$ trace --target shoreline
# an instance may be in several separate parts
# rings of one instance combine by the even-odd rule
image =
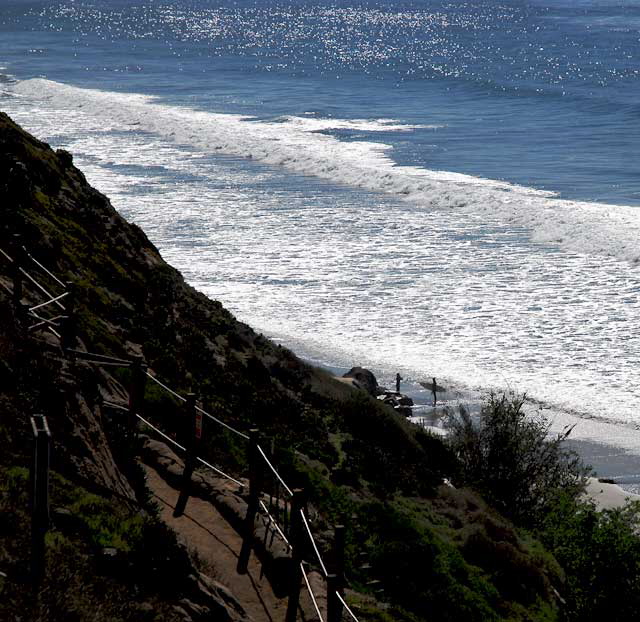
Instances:
[[[626,445],[580,437],[566,439],[567,446],[577,452],[585,464],[593,468],[594,474],[589,480],[587,488],[588,494],[600,509],[622,506],[627,497],[634,500],[640,500],[640,431],[636,431],[637,441],[631,439],[622,426],[573,417],[576,428],[591,428],[594,433],[602,432],[601,427],[614,428],[627,439]],[[483,401],[481,394],[465,394],[462,390],[450,389],[442,393],[442,405],[438,405],[435,410],[431,404],[431,392],[420,386],[417,382],[406,381],[400,391],[414,400],[414,415],[410,420],[419,425],[418,419],[426,419],[427,429],[439,435],[445,435],[444,418],[446,408],[455,408],[462,403],[472,412],[479,412]],[[305,362],[321,368],[337,376],[342,376],[349,368],[327,364],[304,357]],[[564,417],[554,417],[542,412],[551,422],[551,433],[559,433],[567,423]],[[380,373],[382,385],[392,385],[383,379],[389,374]],[[599,478],[613,481],[614,483],[600,482]],[[372,370],[377,378],[379,370]]]

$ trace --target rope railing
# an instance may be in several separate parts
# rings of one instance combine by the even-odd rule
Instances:
[[[63,315],[58,315],[51,318],[47,318],[43,317],[36,313],[30,310],[30,314],[36,319],[45,322],[47,322],[53,325],[57,326],[59,325],[55,323],[61,320],[65,319],[69,316]]]
[[[22,267],[18,268],[22,274],[28,279],[43,293],[50,299],[46,304],[55,303],[61,310],[66,311],[65,307],[59,301],[60,297],[56,297],[52,294]],[[50,277],[63,287],[67,285],[63,282],[25,250],[25,254],[40,268]],[[0,247],[0,252],[8,261],[13,262],[12,257]],[[65,295],[69,292],[65,292]]]
[[[249,440],[249,435],[245,434],[234,428],[228,424],[212,415],[204,410],[198,406],[196,406],[196,410],[200,412],[220,425],[224,427],[235,434],[246,440]]]
[[[244,487],[243,483],[223,472],[223,471],[207,462],[200,457],[196,457],[198,461],[219,474],[225,478],[231,481],[240,487]]]
[[[259,503],[263,511],[267,516],[269,518],[275,529],[286,544],[291,550],[292,546],[281,528],[271,514],[265,504],[261,499]]]
[[[300,512],[303,524],[308,535],[321,568],[325,579],[328,575],[328,572],[322,558],[312,533],[307,519],[303,510],[300,510]]]
[[[249,436],[243,433],[216,417],[212,415],[197,405],[196,410],[230,431],[248,441]],[[146,375],[163,389],[181,401],[186,403],[186,399],[182,396],[162,382],[149,372],[147,370]]]
[[[353,612],[349,607],[340,593],[340,592],[336,591],[335,594],[351,617],[355,622],[359,622],[358,618],[356,616]]]
[[[27,253],[27,256],[41,269],[51,278],[64,288],[66,288],[66,284],[57,277],[29,253]]]
[[[301,563],[300,566],[303,578],[305,583],[316,612],[319,618],[320,622],[324,622],[324,619],[321,613],[314,593],[312,589],[307,575],[304,567],[304,563]]]
[[[32,312],[56,302],[69,295],[69,291],[65,291],[64,293],[56,297],[34,306],[29,308],[29,311]]]
[[[186,448],[170,437],[148,421],[138,414],[135,416],[140,420],[146,425],[172,444],[177,447],[183,451],[186,451]]]
[[[136,413],[136,417],[166,440],[183,451],[187,451],[186,448],[170,437],[143,417]],[[196,457],[197,461],[198,461],[227,479],[233,482],[239,486],[243,486],[243,483],[228,475],[218,468],[212,465],[200,457]]]
[[[95,363],[93,364],[112,366],[129,367],[133,364],[131,360],[123,359],[106,355],[78,350],[72,348],[68,348],[67,351],[75,357],[89,363]]]
[[[42,292],[50,299],[54,298],[53,294],[52,294],[33,277],[24,269],[20,267],[20,272],[26,277]],[[61,310],[66,311],[66,309],[63,304],[56,300],[55,303]]]
[[[61,340],[62,338],[60,334],[51,326],[47,326],[48,330],[52,333],[59,339]]]
[[[165,390],[181,401],[186,403],[186,399],[174,391],[164,384],[154,376],[146,370],[145,375]]]
[[[35,324],[29,326],[28,329],[30,331],[34,331],[42,327],[48,327],[51,325],[48,321],[44,320],[40,321]]]
[[[260,445],[257,446],[258,451],[274,475],[289,495],[289,496],[293,496],[293,493],[291,489],[284,481],[283,479],[272,464],[268,458],[266,454]]]
[[[103,400],[102,405],[106,407],[110,408],[127,412],[129,412],[128,408],[120,404],[115,403],[107,400]]]

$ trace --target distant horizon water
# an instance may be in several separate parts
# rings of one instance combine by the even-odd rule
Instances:
[[[640,0],[619,4],[604,0],[485,1],[475,4],[364,1],[351,2],[187,0],[143,0],[132,7],[123,0],[63,1],[6,0],[0,10],[0,107],[39,138],[73,152],[76,164],[126,218],[140,225],[166,258],[194,287],[219,300],[241,319],[305,357],[333,367],[370,366],[389,384],[397,371],[412,383],[435,376],[473,401],[486,390],[509,388],[525,392],[560,424],[578,422],[577,438],[608,441],[640,454],[640,177],[637,166],[640,141]]]

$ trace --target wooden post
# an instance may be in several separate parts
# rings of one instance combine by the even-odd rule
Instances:
[[[22,242],[22,238],[20,234],[14,234],[12,241],[12,267],[13,289],[12,301],[15,309],[21,318],[22,313],[23,281],[23,276],[22,269],[25,263],[25,252]]]
[[[185,444],[186,452],[184,467],[181,484],[181,491],[173,513],[173,517],[178,517],[183,514],[187,504],[190,492],[192,475],[197,461],[197,450],[201,436],[202,426],[202,418],[200,414],[196,409],[196,395],[190,392],[187,396],[185,407],[185,415],[184,419],[186,432],[185,436],[186,440]]]
[[[38,414],[30,418],[34,437],[34,454],[31,469],[31,504],[32,522],[31,526],[32,540],[31,573],[34,585],[39,585],[43,579],[45,568],[45,535],[49,525],[49,476],[50,442],[51,436],[46,417]]]
[[[77,338],[77,320],[75,308],[76,306],[76,286],[74,282],[66,280],[65,284],[68,294],[64,299],[65,313],[65,317],[62,323],[61,330],[61,344],[64,351],[75,347]]]
[[[295,622],[297,617],[300,595],[302,576],[301,565],[303,558],[302,546],[303,540],[303,530],[304,528],[301,515],[301,510],[304,510],[306,503],[305,491],[301,489],[294,489],[291,505],[290,534],[290,541],[292,548],[292,558],[288,601],[285,622]]]
[[[334,539],[334,573],[328,575],[327,580],[327,612],[328,622],[340,622],[342,616],[343,606],[336,594],[337,591],[343,597],[345,581],[345,570],[344,566],[345,554],[345,529],[344,525],[336,525]]]
[[[146,375],[147,367],[142,356],[135,356],[130,367],[132,372],[129,394],[129,439],[133,447],[133,441],[137,427],[137,415],[142,415],[143,411],[146,382]]]
[[[327,590],[327,622],[340,622],[342,615],[342,605],[337,596],[338,588],[337,574],[329,573],[326,578]]]
[[[249,461],[249,496],[246,514],[243,527],[243,540],[241,550],[238,557],[237,570],[238,574],[246,574],[254,537],[254,529],[255,517],[258,509],[259,501],[263,479],[262,475],[263,471],[258,450],[259,438],[260,437],[259,430],[254,428],[249,430],[248,463]]]

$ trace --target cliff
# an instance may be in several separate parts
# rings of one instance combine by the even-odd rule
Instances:
[[[121,358],[142,355],[153,375],[181,394],[196,391],[206,409],[243,432],[254,426],[273,441],[280,467],[292,485],[306,486],[317,514],[321,541],[328,539],[333,524],[347,520],[347,565],[352,588],[366,595],[357,609],[361,620],[445,620],[554,619],[558,604],[553,593],[563,577],[553,558],[469,491],[457,491],[442,483],[456,468],[455,458],[441,441],[414,427],[385,406],[307,364],[237,320],[218,303],[189,287],[178,271],[167,265],[141,229],[123,219],[104,196],[89,186],[68,152],[51,150],[0,113],[0,248],[11,256],[16,232],[31,255],[34,271],[40,264],[63,281],[74,283],[77,332],[74,348]],[[0,456],[4,511],[26,520],[25,498],[17,490],[30,456],[29,414],[45,413],[54,432],[53,468],[60,483],[59,502],[67,508],[81,504],[85,523],[90,523],[85,495],[97,493],[96,513],[106,514],[110,503],[135,532],[138,520],[129,508],[144,501],[144,477],[124,452],[118,420],[107,413],[103,403],[127,404],[131,376],[130,369],[104,369],[66,357],[51,330],[24,333],[24,323],[11,305],[10,263],[0,256],[0,354],[0,439],[5,450]],[[150,620],[172,596],[141,585],[132,591],[117,586],[131,576],[124,571],[110,575],[108,582],[123,606],[109,605],[109,620],[141,614],[131,603],[146,603]],[[240,477],[246,470],[246,450],[231,433],[217,432],[207,436],[202,448],[208,459]],[[176,401],[152,382],[147,383],[144,414],[169,434],[181,435]],[[127,568],[148,567],[143,538],[132,542],[112,524],[106,540],[123,539]],[[25,550],[8,542],[14,531],[5,525],[0,534],[0,563],[18,577]],[[104,581],[93,578],[97,563],[88,555],[82,563],[84,575],[74,576],[74,587],[80,594],[84,583],[104,592]],[[0,587],[13,595],[15,613],[21,592],[19,579],[4,580]],[[23,303],[35,304],[42,298],[27,283]],[[60,551],[85,549],[67,534]],[[53,293],[61,286],[45,273],[41,279]],[[158,539],[155,523],[145,523],[148,537]],[[189,572],[178,548],[172,555]],[[75,619],[90,619],[79,605]],[[190,587],[185,584],[174,595],[174,600]],[[371,578],[384,590],[376,595]],[[371,560],[362,564],[361,552]]]

